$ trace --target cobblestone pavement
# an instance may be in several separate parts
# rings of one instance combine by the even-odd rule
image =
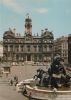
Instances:
[[[36,74],[36,70],[39,68],[44,68],[42,69],[47,70],[47,66],[37,66],[27,65],[27,64],[23,66],[19,65],[21,66],[13,66],[11,67],[11,71],[9,75],[8,76],[7,78],[6,75],[3,75],[3,77],[1,80],[0,78],[0,100],[27,100],[27,98],[25,98],[22,94],[18,93],[16,92],[18,91],[16,91],[14,86],[9,86],[9,84],[6,84],[6,80],[10,80],[9,79],[14,77],[15,75],[18,76],[19,81],[25,80],[26,79],[31,78]],[[60,98],[63,100],[71,100],[70,97],[71,99],[71,96],[70,96],[66,98],[66,95],[65,98]],[[55,100],[53,97],[51,100]],[[4,80],[2,81],[1,82],[2,79]]]
[[[9,76],[10,77],[14,77],[12,76],[17,75],[19,79],[19,81],[29,78],[31,78],[36,74],[36,70],[39,68],[43,68],[45,71],[47,68],[48,67],[44,66],[39,65],[41,66],[38,66],[34,65],[36,66],[28,65],[29,64],[22,66],[12,66],[11,68],[11,72]]]
[[[9,75],[8,76],[7,78],[5,74],[4,74],[2,78],[0,76],[0,100],[29,100],[21,94],[17,92],[14,86],[10,86],[8,83],[8,80],[14,77],[15,75],[18,76],[19,81],[29,78],[33,77],[36,72],[36,69],[39,67],[37,66],[26,65],[24,66],[13,66],[11,67],[11,71]]]
[[[14,86],[10,86],[7,81],[5,78],[5,80],[0,78],[0,100],[29,100],[21,94],[17,92]]]

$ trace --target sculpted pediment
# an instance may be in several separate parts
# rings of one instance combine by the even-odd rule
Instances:
[[[16,38],[14,36],[7,34],[9,35],[4,35],[3,39],[4,38]]]
[[[15,36],[15,34],[11,31],[6,31],[3,36],[5,38],[14,38]]]
[[[29,34],[26,34],[25,39],[26,41],[30,41],[34,38]]]

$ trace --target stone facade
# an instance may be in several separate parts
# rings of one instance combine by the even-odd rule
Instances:
[[[71,67],[71,34],[69,34],[68,39],[68,62],[70,65]]]
[[[3,44],[1,40],[0,45],[0,57],[3,57]]]
[[[9,31],[6,31],[3,36],[3,57],[4,61],[17,62],[24,62],[28,61],[37,62],[42,62],[40,61],[45,62],[51,62],[53,58],[53,42],[54,40],[53,33],[49,31],[47,30],[49,29],[45,29],[43,33],[43,29],[41,32],[41,36],[38,36],[38,34],[35,36],[32,35],[32,20],[28,15],[25,20],[25,29],[24,36],[22,36],[19,34],[16,35],[15,30],[13,32],[10,28]]]
[[[68,64],[68,37],[66,37],[62,36],[62,37],[56,39],[54,43],[54,54],[59,54],[64,60],[65,64]]]
[[[57,54],[61,55],[61,44],[60,39],[62,38],[56,38],[58,39],[54,40],[54,56],[58,55]]]

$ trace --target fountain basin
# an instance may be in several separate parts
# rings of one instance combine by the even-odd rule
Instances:
[[[32,83],[31,83],[31,80],[29,78],[30,84],[29,85],[26,85],[27,96],[30,96],[30,93],[32,98],[38,99],[38,100],[48,100],[49,97],[49,100],[52,100],[52,99],[50,99],[50,98],[56,98],[56,100],[60,100],[61,98],[64,98],[64,97],[66,98],[69,97],[71,95],[71,90],[68,90],[66,91],[66,90],[56,90],[55,92],[54,90],[49,90],[49,89],[46,90],[46,89],[39,89],[37,86],[31,86]],[[65,99],[65,100],[70,100],[70,99]],[[35,81],[33,80],[33,82]],[[60,98],[60,99],[59,98]]]

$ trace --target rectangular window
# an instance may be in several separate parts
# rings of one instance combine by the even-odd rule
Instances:
[[[23,46],[21,46],[21,50],[23,53]]]
[[[13,45],[10,46],[10,51],[13,51]]]
[[[16,46],[16,50],[18,53],[19,49],[19,46]]]
[[[27,49],[29,53],[30,51],[30,46],[27,46]]]
[[[34,46],[34,52],[38,51],[37,50],[37,46]]]
[[[38,46],[39,52],[43,51],[41,49],[43,48],[40,46]]]

